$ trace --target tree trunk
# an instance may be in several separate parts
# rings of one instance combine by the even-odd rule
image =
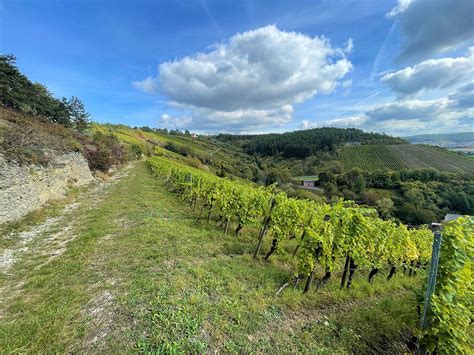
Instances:
[[[307,293],[310,289],[311,288],[311,284],[313,283],[316,267],[314,267],[307,279],[306,286],[305,284],[304,292],[302,293]]]
[[[408,275],[410,278],[413,274],[414,270],[414,261],[412,261],[410,262],[409,275]]]
[[[389,275],[387,277],[387,281],[388,281],[395,275],[396,271],[396,267],[394,266],[392,266],[390,270]]]
[[[210,223],[211,216],[213,207],[213,205],[211,204],[208,211],[207,222],[208,223]]]
[[[371,283],[373,282],[373,279],[375,275],[379,272],[379,269],[374,267],[370,272],[368,278],[368,282]]]
[[[278,240],[277,239],[273,239],[272,244],[272,246],[270,250],[266,255],[264,259],[267,260],[268,260],[270,256],[274,253],[276,249],[278,244]]]
[[[255,250],[253,256],[254,259],[256,259],[259,252],[260,251],[263,240],[268,228],[269,222],[269,218],[266,218],[265,222],[262,227],[260,231],[260,232],[256,249]]]
[[[237,237],[244,226],[240,223],[239,224],[235,231],[235,234]]]
[[[326,272],[323,278],[319,281],[317,285],[317,289],[318,289],[328,282],[331,276],[331,271],[328,270],[330,269],[326,269]]]
[[[292,255],[293,259],[294,258],[296,254],[299,249],[300,245],[297,245]]]
[[[340,289],[341,289],[345,286],[345,282],[348,269],[349,265],[350,257],[348,254],[346,257],[345,263],[341,280]]]
[[[350,288],[352,281],[354,275],[356,270],[357,266],[352,258],[350,259],[349,276],[347,284],[347,288]]]
[[[227,219],[225,224],[224,235],[225,237],[227,234],[230,223],[230,219]]]

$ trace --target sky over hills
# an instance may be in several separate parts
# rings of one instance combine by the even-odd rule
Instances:
[[[276,132],[325,126],[352,127],[398,135],[466,131],[474,131],[474,0],[409,0],[387,1],[365,0],[302,1],[198,0],[140,1],[54,1],[0,0],[0,52],[16,54],[18,67],[33,80],[46,84],[56,96],[80,96],[96,121],[176,128],[208,133],[223,132],[243,133]]]

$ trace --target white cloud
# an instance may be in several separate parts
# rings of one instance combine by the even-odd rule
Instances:
[[[150,94],[155,92],[158,90],[158,86],[157,81],[150,77],[147,77],[147,78],[141,81],[133,81],[131,85],[137,89],[138,89]]]
[[[348,41],[346,49],[333,48],[326,37],[311,37],[300,33],[280,31],[276,26],[267,26],[255,30],[237,34],[231,37],[228,42],[216,45],[210,52],[198,54],[175,61],[162,63],[159,67],[159,74],[156,78],[149,77],[141,82],[134,82],[134,86],[147,92],[159,92],[167,96],[175,107],[181,107],[192,111],[193,125],[212,125],[215,130],[231,128],[245,130],[250,126],[267,126],[290,121],[292,112],[288,112],[291,105],[301,102],[318,94],[328,94],[334,91],[340,81],[352,68],[350,61],[344,55],[353,48],[352,40]]]
[[[415,119],[425,121],[429,121],[449,109],[451,104],[451,100],[443,98],[445,99],[429,100],[412,100],[396,101],[386,104],[379,105],[369,109],[365,113],[368,118],[368,122],[380,122],[394,120],[406,120]]]
[[[343,82],[342,82],[341,86],[346,89],[350,88],[352,84],[352,80],[347,80]]]
[[[352,38],[349,38],[349,39],[346,46],[344,50],[344,52],[348,54],[351,53],[354,47],[354,46]]]
[[[464,57],[452,58],[431,59],[422,62],[412,67],[407,67],[402,70],[384,75],[381,80],[389,86],[392,90],[401,95],[409,95],[418,93],[428,89],[443,89],[468,80],[474,77],[474,47],[471,47],[468,55]]]
[[[327,126],[340,127],[355,127],[370,131],[374,131],[383,132],[396,135],[407,135],[417,133],[421,130],[425,132],[468,131],[472,131],[472,123],[474,120],[474,82],[473,82],[447,97],[433,100],[401,100],[383,104],[375,105],[366,109],[364,112],[358,115],[338,118],[320,122],[303,121],[301,128],[304,129]]]
[[[363,114],[360,115],[344,117],[318,122],[306,120],[303,120],[300,126],[300,129],[309,129],[321,127],[336,127],[340,128],[355,127],[357,128],[364,124],[368,117]]]
[[[193,108],[193,123],[190,128],[201,130],[212,131],[226,130],[224,131],[238,133],[262,131],[271,123],[271,127],[273,128],[282,126],[292,120],[293,108],[291,105],[285,105],[276,109],[248,109],[229,111],[222,111],[203,108]]]
[[[398,59],[426,58],[429,56],[439,54],[459,47],[468,41],[473,41],[473,29],[474,0],[423,0],[403,1],[399,0],[398,5],[387,14],[387,18],[397,19],[400,25],[403,37],[402,51]]]
[[[397,5],[388,13],[386,15],[387,18],[392,18],[406,10],[412,2],[412,0],[398,0]]]
[[[167,114],[162,114],[160,118],[160,119],[157,120],[157,125],[161,127],[165,127],[169,129],[184,129],[188,128],[191,124],[192,122],[192,118],[188,116],[174,116]]]

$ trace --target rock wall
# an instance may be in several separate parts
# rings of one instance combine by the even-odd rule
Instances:
[[[11,162],[7,162],[0,153],[0,224],[18,219],[24,216],[28,213],[40,207],[49,201],[61,198],[65,196],[69,187],[84,185],[94,180],[85,158],[79,153],[67,153],[56,157],[51,161],[47,167],[35,165],[26,165],[20,166]]]

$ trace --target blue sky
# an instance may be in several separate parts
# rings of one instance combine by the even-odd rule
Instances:
[[[474,51],[470,49],[474,44],[474,2],[465,0],[272,1],[179,0],[163,1],[52,1],[0,0],[0,52],[15,54],[18,68],[32,80],[43,83],[57,96],[79,96],[95,121],[185,129],[204,133],[226,132],[243,133],[276,132],[324,126],[357,127],[367,130],[402,135],[421,133],[473,130],[474,105]]]

